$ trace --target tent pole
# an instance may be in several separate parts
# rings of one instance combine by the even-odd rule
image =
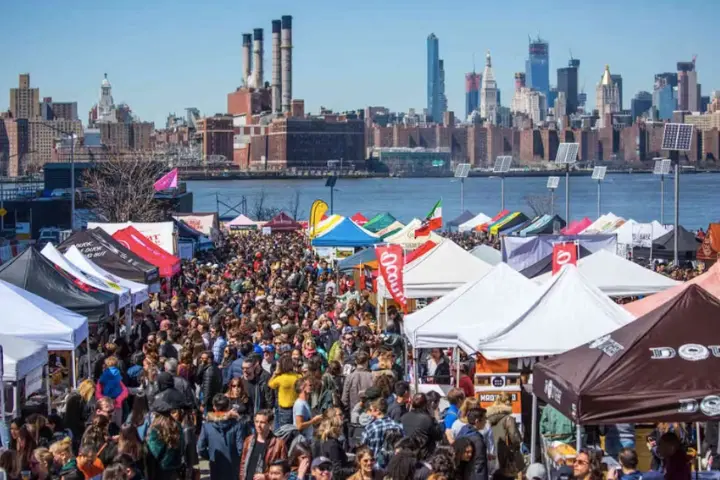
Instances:
[[[19,393],[17,385],[17,382],[15,382],[13,388],[13,405],[12,418],[19,416],[20,411],[18,407],[19,405]],[[4,391],[3,394],[4,396]]]
[[[531,425],[531,436],[530,459],[530,463],[535,463],[537,450],[536,446],[537,442],[537,417],[538,403],[536,395],[533,392],[532,396]]]
[[[45,366],[45,381],[46,385],[47,405],[47,412],[49,416],[52,412],[51,390],[50,381],[50,373],[49,364]]]
[[[576,452],[580,451],[582,447],[582,428],[580,424],[576,424]]]
[[[74,388],[77,388],[78,384],[77,382],[76,363],[76,352],[74,348],[71,353],[71,365],[72,379],[72,383]],[[88,361],[90,357],[88,353]]]
[[[455,387],[460,388],[459,382],[460,383],[461,372],[460,353],[460,349],[456,345],[455,349],[456,363],[456,383]]]
[[[695,425],[696,429],[696,442],[697,448],[696,452],[697,452],[696,456],[697,460],[697,470],[699,473],[702,469],[701,443],[701,432],[700,423],[696,421]]]
[[[0,395],[0,413],[2,421],[2,437],[3,447],[7,443],[9,446],[9,427],[6,421],[6,417],[5,412],[6,408],[5,399],[5,382],[0,379],[0,385],[2,388],[2,395]]]

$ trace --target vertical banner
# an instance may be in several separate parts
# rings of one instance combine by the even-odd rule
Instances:
[[[577,265],[578,245],[574,242],[567,242],[563,243],[558,243],[553,246],[552,261],[552,274],[554,275],[559,272],[563,265],[570,264]]]
[[[310,238],[315,238],[315,229],[320,222],[324,214],[328,211],[328,207],[327,203],[319,199],[314,201],[312,205],[310,210],[309,227],[309,234]]]
[[[386,288],[394,300],[406,310],[406,302],[403,279],[404,253],[401,245],[387,245],[385,246],[379,246],[375,247],[376,254],[378,261],[380,274],[384,280]]]

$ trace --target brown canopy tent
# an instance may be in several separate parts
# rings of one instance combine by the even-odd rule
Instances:
[[[720,377],[717,373],[720,362],[720,300],[696,285],[691,285],[674,299],[612,333],[585,345],[535,365],[533,379],[533,390],[535,395],[553,406],[570,419],[580,424],[637,423],[662,421],[671,422],[700,422],[719,419],[720,413]]]
[[[263,226],[271,228],[271,232],[285,232],[301,230],[303,226],[297,222],[284,212],[281,212]]]

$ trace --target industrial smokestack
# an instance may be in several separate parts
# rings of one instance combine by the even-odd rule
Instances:
[[[248,82],[249,82],[251,76],[252,68],[252,58],[251,54],[252,42],[252,34],[243,34],[243,47],[242,51],[243,71],[243,86],[248,87],[250,86]]]
[[[264,86],[263,63],[263,57],[264,53],[263,46],[263,28],[258,28],[254,30],[253,36],[254,42],[254,56],[253,60],[254,76],[254,82],[255,88],[259,89]]]
[[[272,77],[272,109],[273,113],[281,111],[281,52],[281,20],[272,20]]]
[[[287,15],[281,17],[281,63],[282,109],[284,113],[290,113],[292,97],[292,16]]]

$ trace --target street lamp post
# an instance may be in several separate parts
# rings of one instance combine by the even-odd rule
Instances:
[[[45,122],[28,122],[35,125],[41,125],[65,136],[70,140],[70,179],[71,201],[71,210],[70,229],[74,231],[75,223],[75,172],[74,149],[75,133],[69,133],[63,130]]]

